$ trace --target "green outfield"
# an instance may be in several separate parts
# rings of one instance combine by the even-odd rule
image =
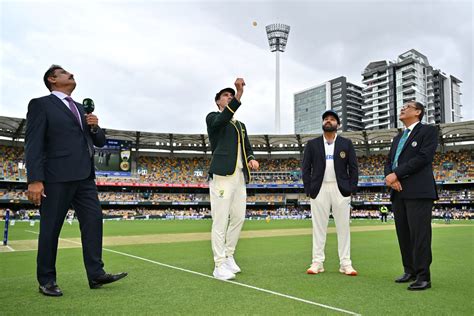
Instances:
[[[360,276],[350,277],[338,273],[336,233],[329,233],[326,248],[326,272],[318,275],[306,275],[305,271],[311,260],[311,222],[307,220],[246,221],[242,238],[238,246],[236,258],[243,271],[233,283],[210,279],[213,267],[211,248],[208,238],[211,222],[207,220],[164,221],[152,220],[148,221],[105,221],[104,229],[104,261],[108,272],[128,271],[129,278],[94,291],[88,288],[81,251],[76,242],[79,236],[78,223],[65,224],[61,237],[64,244],[70,243],[71,248],[60,249],[58,255],[58,282],[65,295],[59,298],[44,297],[38,293],[35,275],[35,250],[17,251],[14,245],[35,244],[39,223],[32,227],[27,222],[17,222],[10,230],[11,250],[0,252],[0,282],[3,286],[0,296],[0,315],[50,314],[154,314],[171,315],[184,314],[201,315],[214,314],[227,315],[260,314],[265,315],[300,314],[427,315],[472,315],[474,310],[472,297],[474,256],[473,241],[474,225],[467,221],[458,221],[447,226],[440,221],[433,225],[433,242],[432,289],[420,292],[406,291],[407,284],[397,284],[392,281],[402,270],[393,223],[382,224],[378,221],[352,221],[352,261]],[[197,236],[203,240],[189,241],[189,236]],[[138,242],[126,245],[126,239]],[[170,235],[175,238],[160,240]]]

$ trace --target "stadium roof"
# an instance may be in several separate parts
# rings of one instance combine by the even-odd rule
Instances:
[[[210,152],[209,142],[207,134],[191,134],[157,133],[108,129],[104,129],[108,138],[131,141],[134,147],[143,150],[161,150],[171,152],[191,151]],[[307,141],[321,134],[291,134],[289,135],[248,135],[255,152],[302,152]],[[371,151],[385,149],[390,145],[392,139],[400,130],[393,129],[344,132],[339,134],[352,140],[357,151],[363,154],[367,154]],[[474,141],[474,121],[461,122],[436,125],[440,132],[440,145],[455,144]],[[14,142],[24,140],[25,132],[25,119],[0,116],[0,136]]]

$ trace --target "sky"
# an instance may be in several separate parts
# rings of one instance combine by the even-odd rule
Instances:
[[[75,75],[77,86],[71,97],[80,102],[87,97],[94,100],[100,125],[107,128],[165,133],[206,133],[206,114],[217,109],[214,100],[215,93],[225,87],[232,87],[236,77],[243,77],[246,83],[241,106],[234,116],[246,124],[250,134],[274,134],[275,56],[269,49],[264,26],[274,23],[285,23],[291,27],[286,51],[280,56],[281,134],[294,134],[293,93],[344,75],[350,82],[361,85],[361,72],[371,62],[381,60],[394,61],[401,54],[413,48],[427,56],[431,65],[462,80],[461,88],[464,120],[474,120],[473,89],[473,6],[471,1],[426,1],[422,0],[356,1],[110,1],[23,1],[0,0],[0,116],[25,117],[29,100],[49,93],[41,79],[51,64],[59,64]]]

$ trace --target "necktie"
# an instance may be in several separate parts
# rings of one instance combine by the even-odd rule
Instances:
[[[77,109],[73,99],[69,96],[68,95],[65,99],[68,101],[69,107],[71,111],[76,118],[82,130],[81,120],[80,119],[80,115]]]
[[[392,170],[396,168],[398,165],[398,159],[401,152],[408,137],[410,130],[410,129],[406,128],[401,137],[397,147],[396,152],[393,163],[392,164]]]
[[[83,128],[80,118],[80,115],[77,109],[73,99],[69,96],[68,95],[65,99],[68,101],[69,107],[72,113],[73,113],[77,120],[82,130]],[[94,151],[91,143],[89,142],[91,141],[87,141],[87,147],[89,155],[92,158],[94,154]]]

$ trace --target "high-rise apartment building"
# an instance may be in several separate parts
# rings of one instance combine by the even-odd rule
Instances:
[[[362,92],[364,103],[362,107],[364,114],[363,121],[366,129],[372,130],[399,127],[403,124],[397,120],[400,110],[406,102],[414,100],[420,102],[425,105],[426,111],[423,121],[431,124],[438,123],[457,122],[462,118],[461,114],[460,85],[461,81],[453,76],[449,76],[431,66],[426,56],[413,49],[400,55],[395,62],[377,61],[369,63],[362,73],[364,86]]]
[[[362,95],[362,88],[347,81],[346,77],[342,76],[313,87],[301,91],[294,94],[294,115],[295,133],[299,134],[318,133],[322,133],[322,123],[321,116],[324,111],[328,109],[332,109],[337,112],[341,120],[341,125],[340,130],[345,131],[363,130],[363,125],[362,120],[363,116],[362,107],[363,102]]]

